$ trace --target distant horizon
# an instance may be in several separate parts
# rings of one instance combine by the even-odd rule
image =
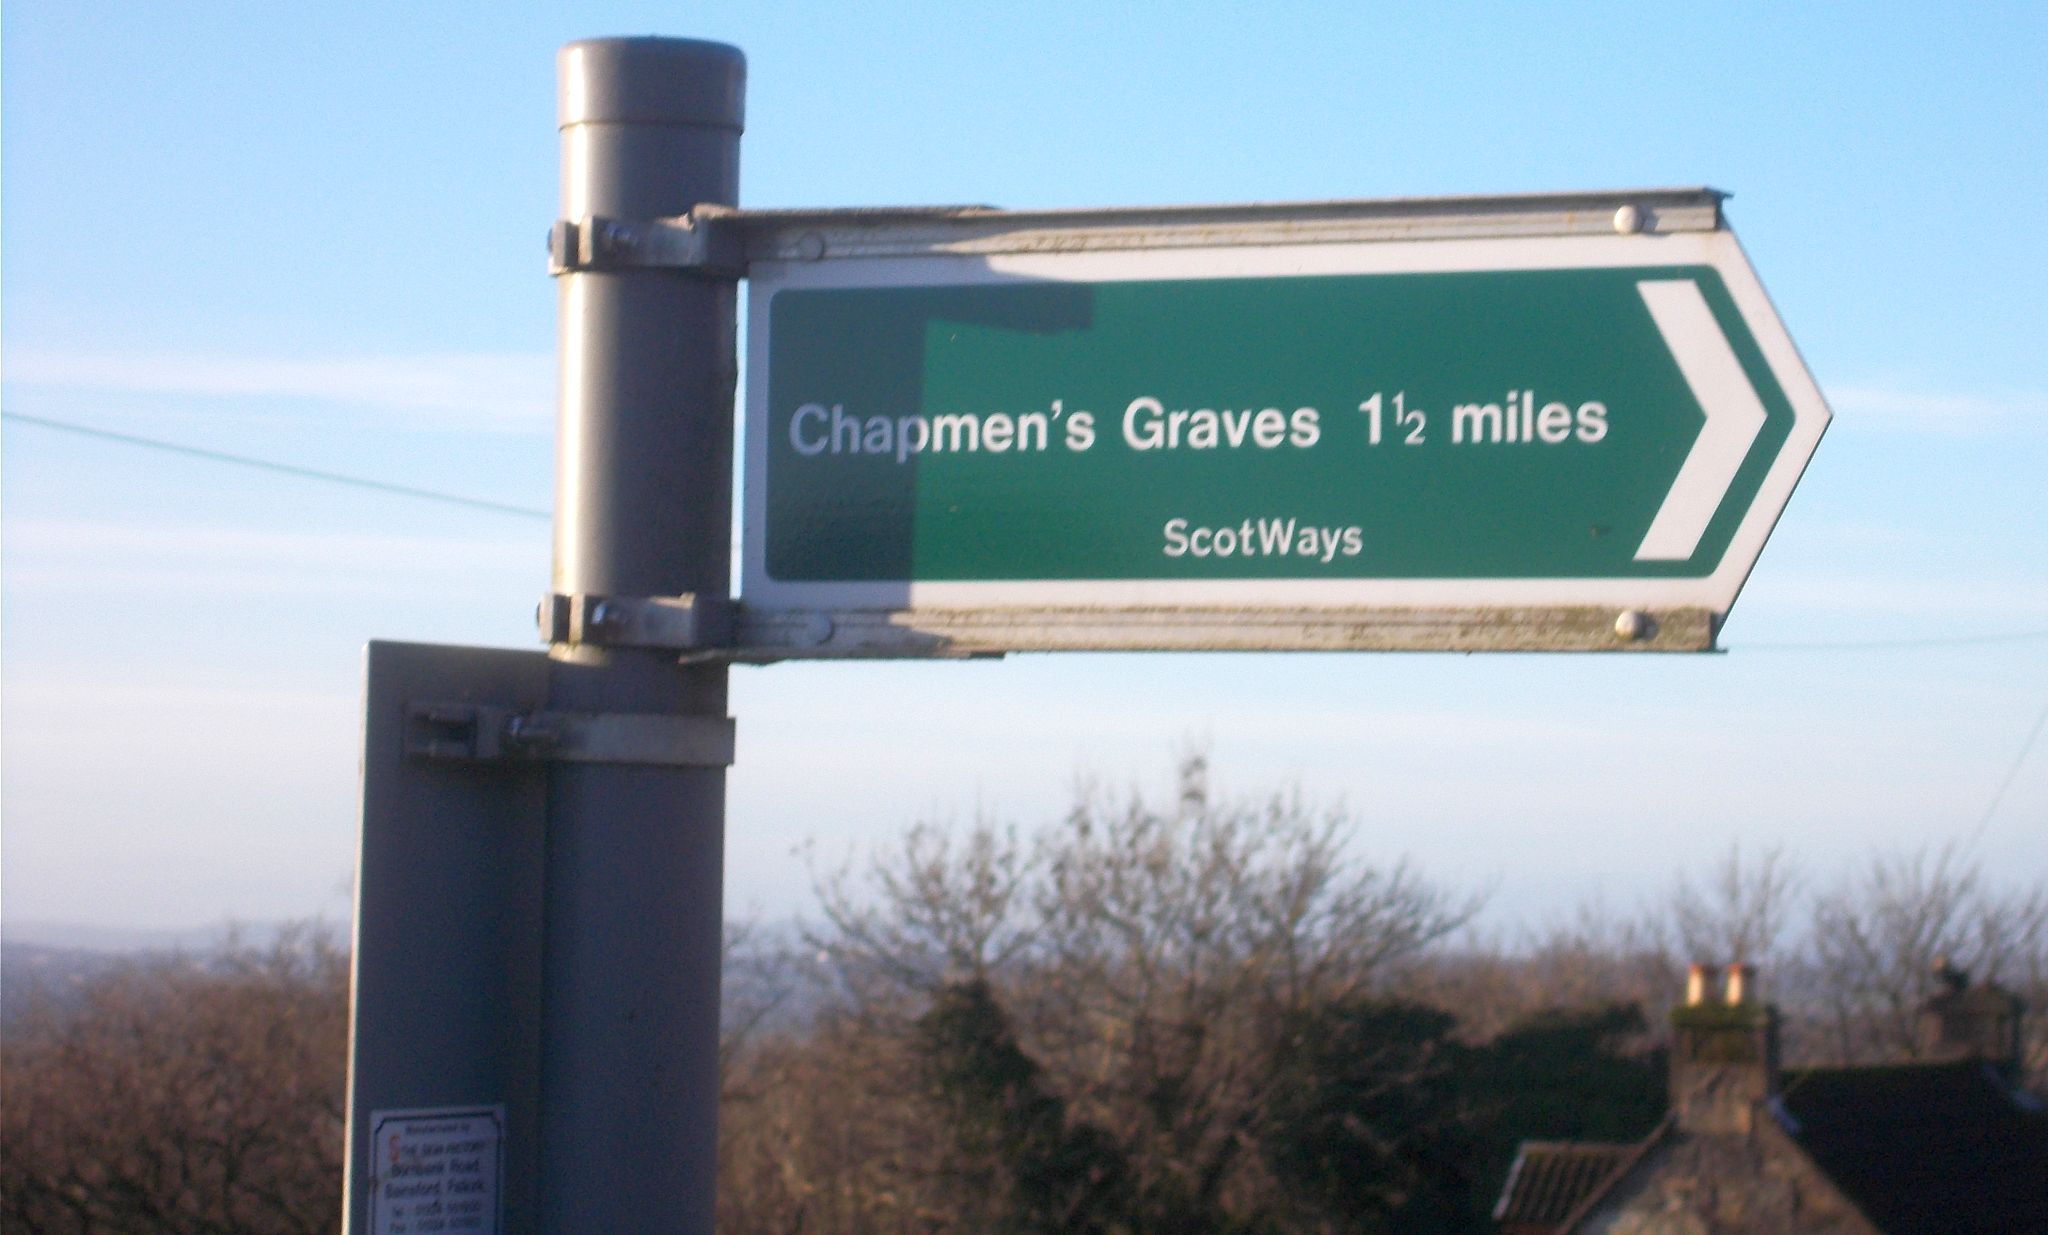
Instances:
[[[350,921],[318,917],[261,921],[229,920],[213,925],[194,925],[183,927],[129,927],[77,921],[0,919],[0,945],[10,945],[120,954],[154,950],[215,949],[232,941],[266,946],[287,931],[307,926],[329,927],[345,941],[350,931]]]
[[[1448,938],[1473,947],[1501,947],[1513,954],[1554,934],[1592,927],[1670,926],[1682,879],[1696,890],[1706,889],[1731,855],[1753,873],[1761,860],[1773,860],[1792,879],[1794,905],[1867,875],[1873,862],[1940,863],[1946,854],[1957,860],[1953,872],[1976,875],[1985,891],[1998,895],[2028,891],[2037,881],[1988,869],[1964,847],[1930,846],[1908,851],[1874,850],[1827,869],[1816,869],[1791,851],[1723,853],[1707,867],[1673,867],[1663,879],[1629,889],[1626,899],[1608,895],[1604,887],[1560,908],[1550,904],[1534,914],[1500,906],[1488,887],[1448,883],[1418,864],[1398,859],[1410,873],[1451,896],[1479,897],[1479,912]],[[0,912],[0,944],[117,954],[170,950],[214,950],[232,942],[265,948],[293,930],[315,929],[348,946],[353,932],[353,910],[267,918],[224,917],[218,921],[177,924],[122,924],[98,920],[16,916]],[[815,899],[774,914],[726,908],[726,923],[740,928],[792,931],[821,922]],[[1803,907],[1787,921],[1786,944],[1796,952],[1812,928]],[[868,852],[845,855],[857,880]]]

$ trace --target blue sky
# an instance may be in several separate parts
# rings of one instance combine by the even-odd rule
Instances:
[[[1624,903],[1728,848],[1782,844],[1823,873],[1872,850],[1960,841],[2005,879],[2048,879],[2048,737],[2025,749],[2048,699],[2048,246],[2033,210],[2048,197],[2048,11],[2037,4],[1651,7],[1637,5],[821,4],[150,5],[19,0],[0,14],[0,396],[8,410],[536,508],[550,502],[553,303],[541,242],[555,209],[554,50],[578,36],[657,33],[732,41],[751,62],[742,202],[759,207],[966,203],[1027,207],[1302,199],[1708,184],[1735,193],[1728,214],[1837,416],[1724,633],[1725,657],[1044,656],[987,664],[790,665],[734,671],[742,753],[730,777],[728,904],[775,915],[806,904],[801,845],[831,857],[923,818],[1051,818],[1079,778],[1161,785],[1178,744],[1207,742],[1226,791],[1296,785],[1351,812],[1358,852],[1493,892],[1502,926],[1564,912],[1587,895]],[[0,432],[0,795],[6,919],[150,927],[345,912],[354,841],[360,645],[374,637],[526,647],[548,557],[546,524],[188,460],[9,421]]]

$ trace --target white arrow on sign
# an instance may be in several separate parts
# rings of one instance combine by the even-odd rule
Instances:
[[[1765,409],[1694,280],[1641,281],[1637,287],[1692,393],[1704,412],[1705,422],[1634,556],[1635,560],[1690,560],[1766,419]]]

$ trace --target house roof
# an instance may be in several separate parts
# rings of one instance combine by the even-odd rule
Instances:
[[[1639,1149],[1638,1145],[1579,1142],[1523,1142],[1493,1215],[1507,1231],[1546,1231],[1558,1229],[1580,1202],[1612,1178]]]
[[[2011,1086],[1996,1069],[1977,1060],[1951,1063],[1789,1070],[1769,1108],[1778,1126],[1830,1183],[1884,1235],[2048,1235],[2048,1113],[2038,1099]],[[1572,1229],[1635,1161],[1671,1129],[1669,1120],[1641,1144],[1524,1142],[1493,1215],[1508,1235],[1559,1235]]]
[[[1967,1235],[2015,1232],[2048,1232],[2048,1117],[2037,1100],[2009,1086],[1995,1070],[1976,1060],[1952,1063],[1787,1071],[1772,1112],[1806,1155],[1886,1235]]]

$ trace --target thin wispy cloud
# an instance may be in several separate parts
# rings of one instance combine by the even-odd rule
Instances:
[[[314,530],[269,530],[189,524],[151,524],[29,518],[9,521],[6,543],[6,585],[15,598],[115,594],[164,596],[215,595],[416,595],[424,579],[443,589],[488,589],[503,579],[544,574],[546,537],[517,527],[497,536],[382,535]]]
[[[466,559],[481,555],[518,551],[535,538],[530,530],[518,526],[491,538],[424,535],[400,535],[308,529],[279,530],[191,523],[147,523],[33,516],[9,522],[9,551],[42,550],[66,556],[101,554],[156,559],[173,554],[224,562],[263,561],[306,563],[327,567],[342,565],[388,565],[395,555],[407,559],[435,551]]]
[[[2048,582],[2015,578],[1816,575],[1779,578],[1740,607],[1748,610],[1932,619],[1951,619],[1953,631],[1975,633],[1994,621],[2034,625],[2048,621]]]
[[[2025,429],[2037,430],[2048,425],[2048,396],[2020,393],[1936,392],[1876,384],[1829,386],[1826,395],[1833,411],[1865,427],[1896,431],[1933,432],[1969,435]]]
[[[30,350],[8,352],[3,375],[8,386],[45,391],[233,399],[305,400],[433,419],[445,427],[512,432],[547,432],[552,425],[553,358],[545,353],[470,353],[408,356],[262,357],[189,354]]]

